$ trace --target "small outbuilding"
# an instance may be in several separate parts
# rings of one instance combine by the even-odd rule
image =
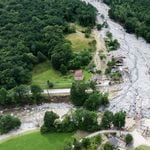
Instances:
[[[84,79],[84,75],[82,70],[76,70],[74,73],[74,79],[79,81]]]

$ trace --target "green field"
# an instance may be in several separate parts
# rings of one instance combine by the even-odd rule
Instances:
[[[15,138],[10,139],[0,144],[0,150],[63,150],[64,144],[67,141],[69,141],[73,139],[73,133],[69,133],[65,134],[66,133],[52,133],[44,135],[41,135],[40,132],[36,132],[38,131],[31,133],[20,136],[19,136]]]
[[[66,39],[70,41],[72,45],[72,48],[74,52],[78,52],[82,50],[91,48],[91,45],[89,43],[93,41],[95,39],[91,36],[88,38],[86,38],[84,33],[81,32],[83,31],[87,28],[84,28],[76,24],[75,23],[76,33],[68,34],[66,37]]]
[[[137,148],[135,149],[138,150],[150,150],[150,147],[142,145]]]
[[[69,74],[71,75],[67,75],[65,76],[61,75],[61,73],[53,69],[49,61],[46,61],[46,62],[39,64],[33,69],[32,78],[32,84],[35,84],[41,86],[43,88],[48,88],[47,83],[48,79],[49,81],[54,83],[54,88],[66,88],[71,87],[72,83],[74,80],[74,79],[73,75]],[[85,76],[84,80],[87,81],[90,79],[92,74],[87,71],[84,71],[84,76]]]

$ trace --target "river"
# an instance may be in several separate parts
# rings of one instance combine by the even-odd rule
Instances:
[[[43,124],[43,120],[45,112],[48,111],[52,111],[59,115],[60,117],[60,119],[72,109],[73,109],[73,106],[71,104],[63,103],[46,103],[39,105],[35,105],[22,107],[18,107],[10,109],[6,109],[0,112],[6,114],[10,114],[18,117],[21,121],[21,126],[20,128],[16,130],[12,130],[12,131],[6,134],[0,135],[0,140],[3,140],[14,136],[19,135],[27,131],[31,131],[32,130],[37,129]]]
[[[124,72],[123,79],[124,77],[124,82],[121,86],[122,90],[118,93],[118,96],[114,99],[111,100],[111,103],[109,109],[115,112],[121,110],[125,110],[129,116],[133,117],[146,118],[150,118],[150,44],[146,43],[144,39],[140,38],[137,39],[135,35],[133,34],[128,34],[123,27],[119,24],[110,19],[108,13],[109,7],[101,1],[90,0],[86,0],[86,2],[88,2],[98,9],[98,14],[98,22],[101,22],[102,18],[101,19],[101,14],[103,14],[105,19],[106,20],[108,24],[108,28],[105,28],[101,31],[100,32],[101,36],[105,37],[106,32],[109,31],[114,35],[112,36],[118,40],[120,44],[120,48],[117,53],[121,55],[125,56],[124,63],[124,64],[128,69],[129,74],[125,73]]]

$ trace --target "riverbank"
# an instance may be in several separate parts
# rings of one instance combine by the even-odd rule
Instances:
[[[150,63],[149,58],[150,60],[150,44],[146,43],[142,38],[137,39],[135,35],[126,33],[125,29],[120,25],[109,18],[108,13],[109,8],[107,5],[100,1],[90,0],[86,0],[86,2],[88,2],[98,9],[98,20],[101,21],[101,15],[103,15],[108,25],[108,28],[105,28],[101,31],[99,31],[103,38],[105,37],[107,31],[110,31],[113,35],[113,37],[117,39],[119,41],[120,45],[120,49],[113,53],[118,53],[115,55],[120,55],[125,57],[124,60],[124,66],[127,70],[127,72],[123,74],[124,82],[121,86],[120,84],[121,91],[119,91],[118,96],[112,100],[109,109],[115,112],[121,110],[125,110],[129,116],[133,117],[150,118],[150,92],[149,94],[150,88],[150,72],[149,74]]]
[[[64,103],[46,103],[39,105],[29,106],[14,108],[10,110],[4,111],[3,114],[10,114],[16,116],[20,119],[22,123],[20,128],[16,130],[14,130],[6,134],[2,135],[0,135],[0,140],[3,140],[14,136],[19,135],[25,132],[37,129],[43,124],[43,118],[46,111],[52,111],[58,114],[61,118],[70,111],[74,107],[70,104]]]

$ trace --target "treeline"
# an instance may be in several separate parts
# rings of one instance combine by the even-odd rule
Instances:
[[[25,85],[21,85],[19,86],[18,86],[10,90],[6,90],[5,88],[1,88],[0,91],[0,106],[3,107],[14,106],[19,105],[32,104],[36,103],[37,104],[45,100],[43,96],[42,97],[42,92],[43,92],[41,88],[40,87],[36,85],[32,85],[29,87]]]
[[[119,23],[123,24],[127,31],[127,32],[131,33],[135,33],[137,36],[137,37],[141,36],[148,42],[150,42],[150,1],[148,0],[104,0],[105,3],[109,5],[111,9],[109,10],[109,14],[111,18],[115,20],[121,22]]]
[[[49,0],[45,1],[41,0],[6,0],[0,2],[0,66],[0,87],[6,88],[7,90],[15,87],[21,84],[29,83],[31,80],[31,73],[33,66],[47,59],[51,60],[52,64],[54,68],[61,71],[65,73],[67,69],[74,68],[82,61],[83,66],[91,57],[85,52],[80,59],[78,55],[73,54],[69,42],[65,40],[64,35],[72,32],[68,22],[78,22],[81,26],[92,27],[95,25],[96,16],[96,12],[95,8],[88,4],[79,0]],[[69,67],[68,64],[72,64]]]
[[[41,127],[41,133],[44,134],[48,132],[62,132],[66,133],[69,132],[73,132],[79,130],[90,132],[98,131],[99,130],[115,128],[120,129],[124,127],[125,125],[126,112],[121,111],[113,114],[112,112],[108,111],[106,111],[102,117],[101,121],[99,121],[99,117],[97,113],[93,111],[90,111],[82,108],[78,108],[80,109],[72,110],[71,113],[67,114],[61,119],[60,118],[57,114],[51,111],[49,111],[45,112],[44,119],[43,119],[44,124]]]
[[[92,81],[90,83],[78,82],[74,82],[72,85],[70,93],[70,98],[72,102],[74,105],[79,107],[79,106],[83,107],[88,110],[90,111],[94,111],[98,110],[101,106],[105,107],[109,105],[108,93],[103,93],[96,90],[96,83]],[[87,91],[91,90],[90,91],[90,92]]]
[[[16,117],[10,115],[6,115],[2,114],[1,116],[0,114],[0,134],[8,133],[10,131],[14,129],[16,129],[20,127],[21,123],[20,119]]]

